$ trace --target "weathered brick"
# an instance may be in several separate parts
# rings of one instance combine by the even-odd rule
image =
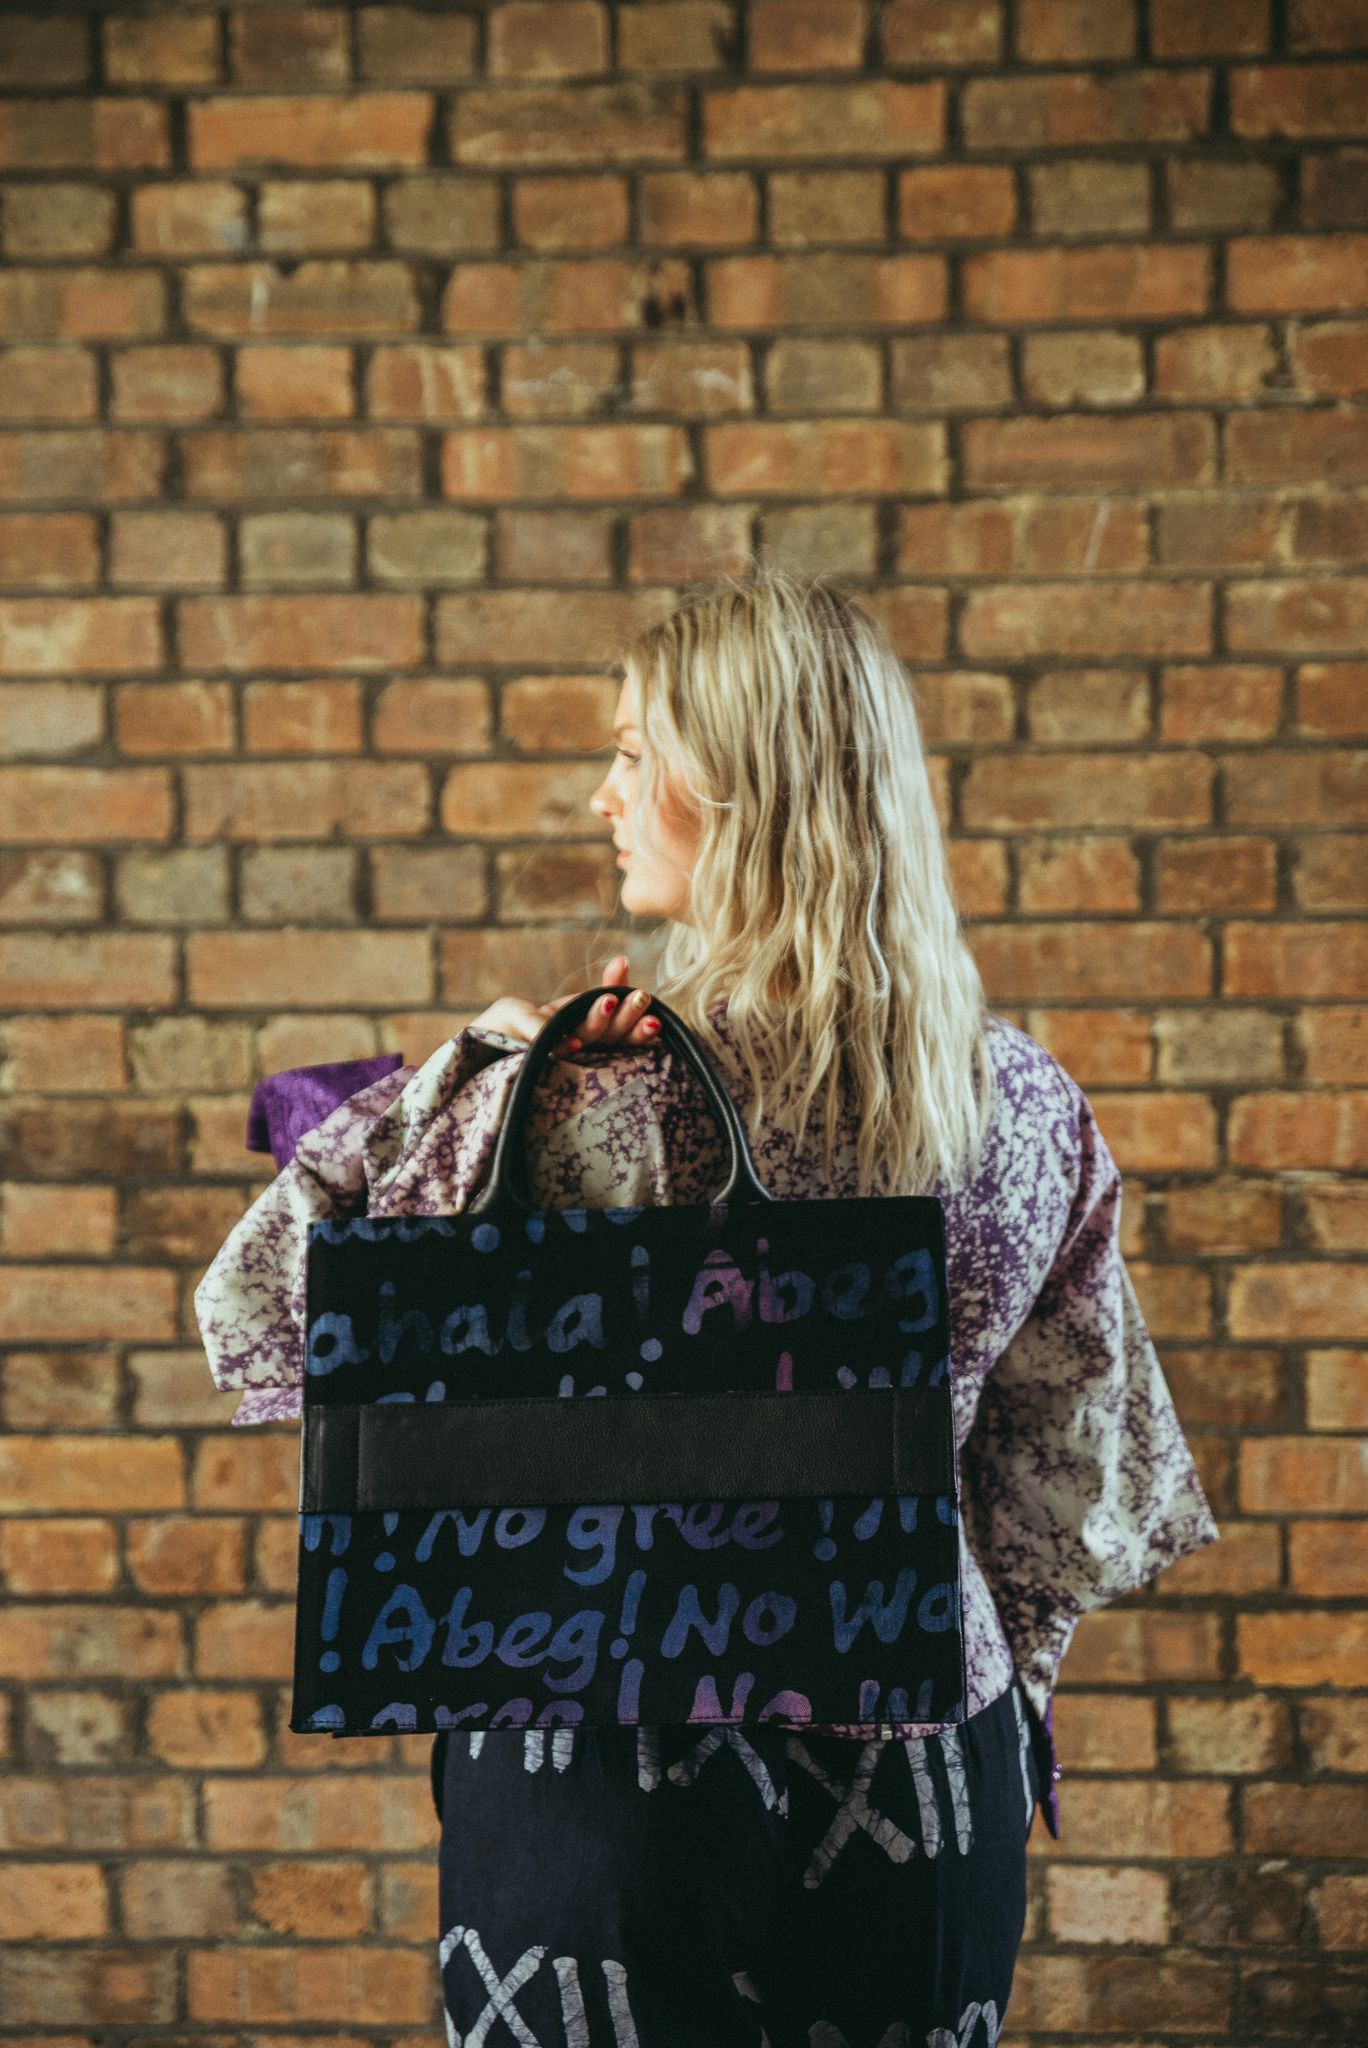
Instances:
[[[1269,0],[1151,0],[1151,45],[1155,57],[1172,58],[1260,54],[1269,47]]]
[[[149,99],[76,97],[55,99],[24,98],[0,101],[0,168],[132,171],[166,168],[170,161],[169,124],[167,107]]]
[[[167,509],[116,513],[110,521],[109,578],[114,585],[152,586],[176,589],[220,587],[226,579],[226,538],[222,521],[214,513]]]
[[[1337,139],[1368,133],[1368,63],[1339,62],[1322,64],[1312,63],[1236,68],[1230,77],[1230,121],[1233,134],[1252,137],[1275,136]]]
[[[173,1939],[214,1939],[233,1921],[234,1909],[230,1871],[226,1865],[207,1860],[173,1857],[130,1863],[120,1876],[123,1921],[129,1935],[137,1942]]]
[[[312,259],[284,273],[273,265],[251,264],[192,265],[185,274],[183,288],[185,319],[192,331],[225,338],[250,338],[261,335],[387,335],[411,332],[419,326],[419,306],[411,267],[401,262]]]
[[[352,179],[312,179],[301,181],[266,181],[258,191],[257,238],[263,251],[284,256],[365,249],[374,239],[375,196],[371,185]]]
[[[962,120],[966,145],[972,149],[1016,150],[1048,147],[1182,142],[1206,132],[1210,100],[1210,77],[1206,71],[1130,70],[1123,73],[1094,75],[1062,72],[1042,76],[970,80],[962,95]]]
[[[146,254],[168,256],[221,255],[244,246],[248,240],[247,195],[243,189],[225,181],[204,180],[193,182],[167,182],[140,187],[132,194],[131,219],[134,247]]]
[[[552,87],[504,87],[470,90],[457,95],[451,118],[450,143],[455,163],[507,168],[588,164],[597,168],[640,160],[681,162],[686,154],[685,97],[681,87],[627,81],[604,85],[585,85],[569,95]]]
[[[626,592],[588,592],[492,590],[442,596],[437,603],[437,655],[439,662],[454,666],[478,663],[545,665],[553,656],[557,667],[568,662],[587,665],[610,660],[626,642],[668,608],[670,592],[650,588]]]
[[[484,412],[486,380],[483,351],[476,345],[415,343],[376,348],[371,355],[366,378],[367,406],[372,418],[446,421],[476,418]]]
[[[339,7],[270,6],[233,12],[229,17],[229,50],[231,73],[236,81],[254,85],[287,84],[335,85],[346,81],[349,71],[347,11]]]
[[[103,22],[103,41],[106,78],[115,85],[152,87],[214,83],[220,75],[217,24],[212,16],[162,12],[145,17],[114,17]]]
[[[338,668],[374,671],[413,666],[423,655],[420,601],[409,597],[350,594],[308,597],[190,598],[178,605],[181,660],[193,669],[240,671],[256,669],[315,672]]]
[[[424,7],[386,4],[360,7],[357,15],[360,75],[364,80],[389,84],[438,85],[463,82],[477,70],[476,42],[477,24],[474,17],[433,12]]]
[[[967,598],[961,628],[961,649],[972,660],[1016,660],[1033,653],[1094,657],[1208,652],[1211,632],[1209,587],[1192,581],[1163,584],[1110,584],[1094,581],[1087,584],[1045,583],[971,592]]]
[[[1170,221],[1178,230],[1234,230],[1270,226],[1280,200],[1280,179],[1275,165],[1244,159],[1223,160],[1205,151],[1197,157],[1171,157],[1164,166]]]
[[[161,667],[161,637],[155,601],[133,597],[70,599],[30,597],[0,600],[0,672],[7,675],[75,672],[86,673],[135,673]],[[107,786],[112,790],[119,785],[114,778]]]
[[[645,174],[639,185],[640,236],[644,245],[717,247],[743,245],[756,239],[759,214],[756,181],[744,172],[667,171]],[[619,180],[522,180],[515,192],[515,221],[520,237],[534,246],[606,246],[626,240],[626,194]],[[841,208],[839,178],[826,172],[827,204],[834,210]],[[781,217],[793,194],[773,195],[772,205]],[[791,217],[787,235],[776,221],[775,240],[792,241]],[[572,188],[582,188],[577,201]]]
[[[671,425],[598,424],[566,427],[476,428],[448,433],[442,447],[442,478],[445,495],[455,499],[484,500],[561,495],[574,500],[678,494],[690,473],[690,454],[682,429]]]
[[[915,242],[1004,237],[1012,231],[1018,209],[1012,172],[1002,167],[957,165],[913,168],[899,172],[897,189],[898,229],[904,239]],[[866,230],[858,239],[871,238]]]
[[[66,1862],[45,1864],[28,1861],[0,1870],[0,1937],[12,1944],[33,1941],[75,1941],[101,1937],[108,1932],[108,1906],[105,1877],[98,1864]]]
[[[116,219],[114,195],[100,186],[63,182],[6,185],[0,193],[0,214],[5,252],[10,259],[24,257],[51,260],[55,258],[97,257],[108,253],[112,243]]]
[[[1121,245],[1080,248],[1012,249],[970,256],[964,264],[965,303],[971,318],[1010,324],[1078,320],[1136,320],[1205,312],[1209,301],[1208,251],[1197,246]]]
[[[0,419],[16,422],[66,422],[93,418],[98,408],[93,355],[85,349],[17,346],[0,357]]]
[[[1368,578],[1295,582],[1242,583],[1231,587],[1228,597],[1227,643],[1233,652],[1335,654],[1353,655],[1361,650],[1368,625]]]
[[[1001,422],[973,421],[964,428],[964,472],[972,486],[991,488],[1028,484],[1047,489],[1089,484],[1116,486],[1194,484],[1211,481],[1215,472],[1215,439],[1211,422],[1200,415],[1188,414],[1101,418],[1063,415],[1047,420],[1020,418]]]
[[[289,586],[347,585],[355,580],[356,538],[354,521],[344,513],[291,511],[248,515],[239,522],[239,556],[244,589]]]
[[[490,15],[487,64],[490,77],[513,79],[592,77],[602,75],[608,68],[609,38],[608,10],[598,0],[508,0]]]
[[[203,420],[219,410],[222,400],[222,374],[218,356],[211,348],[193,345],[168,344],[122,350],[113,355],[111,366],[111,415],[118,419],[137,422],[164,421],[175,422]]]
[[[775,343],[766,353],[764,382],[768,410],[773,414],[867,413],[879,410],[882,385],[882,365],[877,347],[869,342],[789,339]]]
[[[1361,312],[1364,301],[1363,278],[1368,262],[1368,234],[1316,237],[1268,236],[1234,240],[1229,247],[1227,295],[1232,309],[1241,312]]]
[[[1098,161],[1084,158],[1031,167],[1028,173],[1032,226],[1037,233],[1065,238],[1106,234],[1144,233],[1150,226],[1149,169],[1143,164]]]
[[[332,932],[294,931],[288,949],[282,949],[275,933],[237,932],[190,933],[185,946],[190,1001],[210,1009],[259,1008],[274,1005],[302,1008],[364,1001],[366,991],[383,987],[388,1001],[423,1002],[433,995],[428,945],[423,935],[350,930]]]
[[[1145,377],[1142,347],[1138,338],[1111,331],[1096,333],[1085,330],[1028,336],[1024,342],[1022,382],[1025,395],[1037,403],[1053,407],[1067,407],[1074,404],[1109,405],[1129,403],[1144,395]]]
[[[298,682],[248,682],[243,693],[243,741],[248,753],[330,755],[360,752],[363,746],[361,687],[356,679],[311,678]]]
[[[701,102],[704,154],[715,159],[750,159],[757,155],[788,161],[827,157],[833,133],[841,135],[843,157],[886,159],[939,153],[944,133],[944,86],[938,81],[921,84],[873,78],[853,84],[759,85],[703,91]]]
[[[8,85],[40,86],[82,83],[90,73],[90,38],[88,24],[78,17],[16,8],[0,24],[0,75]]]
[[[861,0],[752,0],[749,19],[749,64],[752,71],[821,72],[862,68],[866,12]]]
[[[825,252],[800,256],[722,257],[707,263],[708,297],[713,323],[723,329],[787,326],[841,327],[853,321],[874,326],[918,324],[940,320],[947,306],[947,285],[944,258],[930,255],[870,255],[847,252]]]
[[[897,66],[930,67],[993,64],[1002,52],[1002,26],[999,0],[891,0],[881,13],[879,26],[882,55],[887,63]]]
[[[187,766],[184,771],[187,838],[192,841],[233,840],[277,842],[325,839],[343,831],[361,837],[408,838],[426,829],[429,808],[426,778],[420,769],[399,764],[325,760],[321,761]]]
[[[433,111],[430,97],[422,93],[385,92],[351,96],[273,96],[229,97],[192,102],[188,110],[190,161],[196,170],[293,167],[313,169],[393,169],[424,164]]]
[[[36,502],[66,499],[116,503],[156,496],[164,472],[164,451],[158,436],[140,431],[73,428],[0,434],[0,494],[12,500]]]
[[[512,508],[495,512],[492,541],[495,572],[499,580],[515,583],[610,583],[614,580],[613,557],[613,517],[609,509]],[[473,580],[454,576],[450,580]]]
[[[87,513],[66,512],[58,513],[0,513],[0,580],[6,584],[41,588],[87,585],[94,582],[98,573],[98,545],[94,519]]]
[[[705,430],[707,473],[712,489],[726,495],[922,492],[937,493],[945,489],[946,467],[943,430],[936,424],[853,420],[804,422],[801,426],[766,422],[712,425]]]
[[[1351,229],[1368,227],[1368,150],[1362,147],[1316,153],[1301,161],[1301,217],[1306,227],[1326,229]]]

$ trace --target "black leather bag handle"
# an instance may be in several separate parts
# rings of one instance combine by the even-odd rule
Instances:
[[[526,1186],[522,1140],[523,1125],[531,1105],[533,1089],[556,1041],[582,1020],[602,994],[622,994],[620,985],[602,985],[581,992],[556,1011],[530,1044],[513,1088],[494,1152],[487,1183],[467,1206],[470,1213],[510,1209],[532,1214],[535,1208]],[[729,1141],[732,1168],[716,1202],[773,1200],[758,1178],[741,1118],[710,1057],[685,1022],[657,996],[653,996],[644,1013],[660,1018],[662,1040],[680,1053],[700,1082]]]

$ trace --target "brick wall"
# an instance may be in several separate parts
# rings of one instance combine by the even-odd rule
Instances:
[[[49,9],[0,15],[0,656],[4,1423],[0,1698],[7,1704],[0,2005],[19,2038],[102,2043],[438,2040],[427,1739],[337,1745],[285,1732],[296,1451],[290,1431],[229,1432],[198,1348],[190,1291],[264,1174],[242,1143],[247,1095],[263,1071],[395,1047],[419,1059],[500,992],[562,993],[595,978],[620,929],[606,841],[588,812],[616,645],[684,582],[767,550],[865,589],[918,675],[964,911],[993,1003],[1043,1039],[1087,1088],[1127,1177],[1126,1250],[1225,1539],[1079,1628],[1057,1704],[1066,1841],[1036,1835],[1011,2037],[1073,2044],[1363,2039],[1368,1835],[1363,1427],[1368,1093],[1362,840],[1368,573],[1368,20],[1362,0],[672,0],[544,5]]]

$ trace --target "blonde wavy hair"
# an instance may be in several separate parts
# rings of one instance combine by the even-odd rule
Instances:
[[[827,1171],[831,1172],[843,1108],[857,1107],[859,1193],[911,1193],[958,1182],[977,1166],[993,1110],[985,993],[953,900],[945,839],[932,793],[913,687],[884,630],[853,596],[823,576],[804,576],[752,560],[743,574],[696,587],[630,644],[617,667],[635,680],[642,749],[632,840],[658,848],[650,830],[666,773],[691,795],[703,817],[684,921],[671,920],[652,984],[715,1056],[727,1055],[708,1014],[720,1003],[751,1087],[750,1135],[768,1118],[801,1140],[820,1097]]]

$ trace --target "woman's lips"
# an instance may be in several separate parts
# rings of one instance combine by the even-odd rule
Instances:
[[[618,851],[616,858],[616,862],[620,864],[626,861],[630,856],[629,851],[624,849]]]

